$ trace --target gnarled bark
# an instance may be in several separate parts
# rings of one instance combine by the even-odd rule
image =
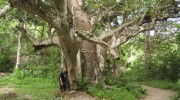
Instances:
[[[83,41],[81,47],[81,54],[82,70],[83,80],[85,80],[87,84],[88,83],[93,83],[91,82],[95,81],[96,77],[95,73],[95,69],[98,65],[98,61],[97,54],[96,45],[94,43],[87,41]]]

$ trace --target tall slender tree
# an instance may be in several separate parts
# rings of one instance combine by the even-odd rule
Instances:
[[[151,53],[152,49],[151,51],[152,47],[151,49],[150,35],[150,31],[148,31],[144,33],[144,62],[145,68],[148,74],[150,72],[152,64],[151,65],[152,57]]]

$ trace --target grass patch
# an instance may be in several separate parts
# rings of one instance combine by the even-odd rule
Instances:
[[[0,94],[0,100],[4,95],[6,94]]]
[[[149,81],[143,82],[140,84],[144,84],[152,87],[164,89],[169,89],[176,90],[174,91],[180,90],[180,85],[177,84],[179,83],[175,83],[167,81],[161,80],[153,80]]]
[[[19,79],[17,78],[12,75],[10,76],[1,78],[0,81],[0,87],[6,86],[15,88],[15,91],[13,91],[17,94],[24,95],[30,95],[31,98],[37,100],[52,100],[56,98],[56,96],[55,94],[59,93],[58,92],[59,87],[58,84],[58,80],[45,78],[35,78],[27,77],[29,78]],[[2,95],[1,93],[0,97]]]
[[[92,86],[88,86],[87,88],[87,92],[93,96],[100,97],[98,98],[103,98],[109,100],[109,99],[112,100],[137,100],[137,98],[131,93],[126,90],[127,89],[121,88],[113,88],[109,90],[107,90],[105,91],[100,88]]]
[[[180,100],[180,89],[172,98],[172,100]]]
[[[140,97],[141,97],[142,94],[145,94],[145,90],[141,87],[139,85],[133,84],[128,84],[128,85],[124,87],[114,86],[110,86],[112,87],[108,90],[104,90],[102,89],[97,85],[91,86],[87,86],[85,89],[87,93],[91,94],[93,96],[109,100],[136,100]]]
[[[142,84],[143,84],[157,88],[166,89],[171,89],[175,91],[177,91],[177,92],[172,98],[172,100],[180,100],[180,80],[176,83],[171,82],[162,80],[150,80],[152,81],[142,82]]]

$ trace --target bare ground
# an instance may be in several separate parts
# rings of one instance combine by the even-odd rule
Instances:
[[[140,100],[169,100],[171,99],[171,95],[172,96],[177,92],[170,90],[166,90],[155,88],[148,86],[143,86],[145,85],[141,86],[146,89],[147,89],[147,96],[143,99]],[[66,98],[65,100],[101,100],[99,99],[98,99],[87,94],[82,92],[72,92],[74,93],[69,93],[71,94],[67,97]]]
[[[143,99],[140,100],[170,100],[170,97],[174,95],[175,93],[175,91],[169,90],[164,90],[143,85],[142,87],[146,89],[147,89],[147,96]],[[65,100],[100,100],[100,99],[93,97],[83,92],[77,91],[72,91],[66,95],[65,96]],[[27,98],[27,99],[29,98],[30,100],[31,96],[29,95],[18,95],[14,93],[14,88],[5,87],[1,87],[3,88],[0,88],[0,94],[6,94],[2,97],[5,99],[16,98]]]
[[[0,94],[3,94],[3,97],[1,98],[0,99],[7,100],[5,99],[9,100],[13,98],[14,100],[14,98],[23,99],[31,99],[31,95],[21,95],[17,94],[14,92],[14,88],[7,87],[3,87],[1,88],[0,89]]]
[[[14,88],[5,87],[1,87],[3,88],[0,88],[0,94],[6,94],[10,93],[14,91]]]
[[[66,100],[101,100],[99,99],[98,99],[87,94],[83,92],[77,91],[73,91],[70,93],[69,94],[65,99]]]
[[[169,90],[164,90],[160,89],[147,86],[143,86],[145,85],[141,86],[146,89],[147,89],[147,97],[146,95],[145,99],[140,99],[143,100],[170,100],[170,97],[174,95],[175,93],[175,91]]]

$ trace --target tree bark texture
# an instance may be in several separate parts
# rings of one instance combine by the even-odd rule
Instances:
[[[151,53],[151,47],[150,36],[150,32],[148,31],[149,32],[145,32],[144,35],[144,60],[145,68],[148,73],[150,73],[151,67],[151,62],[152,58]]]

